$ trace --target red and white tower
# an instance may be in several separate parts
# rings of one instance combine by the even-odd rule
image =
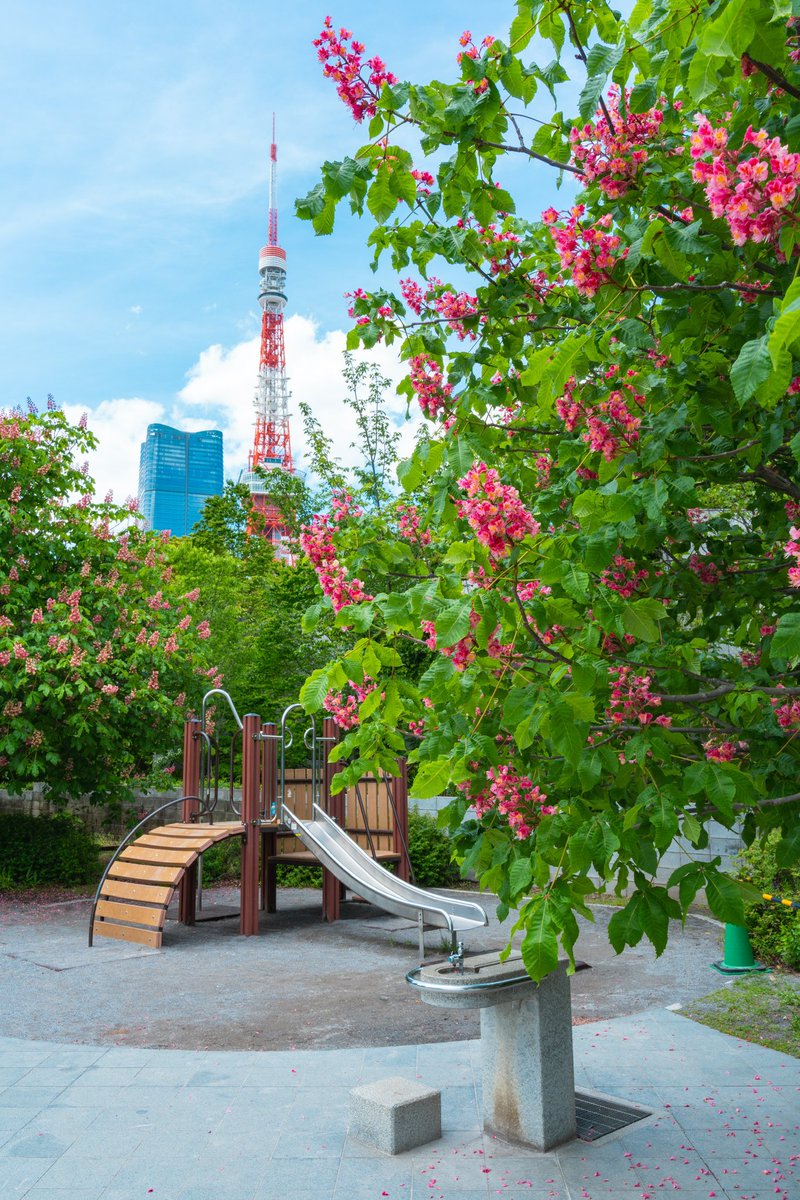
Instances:
[[[269,503],[265,494],[265,481],[255,472],[255,468],[280,469],[294,474],[288,407],[289,391],[286,373],[283,314],[286,303],[286,253],[278,244],[276,189],[277,148],[275,138],[275,118],[273,113],[273,131],[270,156],[269,214],[267,243],[259,252],[259,302],[263,310],[258,381],[255,396],[256,418],[253,447],[248,460],[248,470],[242,473],[240,481],[249,487],[255,511],[263,515],[263,535],[272,540],[279,555],[285,530],[279,510]],[[281,557],[289,557],[285,550]]]

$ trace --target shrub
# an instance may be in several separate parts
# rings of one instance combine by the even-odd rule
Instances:
[[[322,867],[286,864],[277,864],[277,873],[276,878],[278,886],[293,888],[309,888],[322,889]]]
[[[241,840],[237,838],[232,838],[211,846],[202,856],[202,875],[204,887],[223,881],[238,881],[241,873]]]
[[[768,963],[781,963],[793,969],[800,969],[800,913],[783,905],[765,901],[749,906],[746,911],[747,928],[756,957]],[[800,866],[778,867],[775,852],[779,837],[774,833],[766,841],[754,844],[739,855],[739,877],[750,881],[761,891],[787,899],[800,898]]]
[[[82,821],[73,815],[65,813],[45,816],[35,816],[14,812],[0,814],[0,879],[4,887],[14,888],[53,885],[67,887],[94,882],[99,875],[98,847]]]
[[[434,818],[412,808],[409,812],[409,854],[417,883],[420,887],[444,887],[458,880],[458,869],[452,861],[452,844],[446,833],[439,829]]]
[[[459,879],[458,870],[451,860],[451,843],[448,835],[438,828],[434,818],[411,809],[409,813],[409,854],[418,885],[424,887],[445,887]],[[238,881],[240,874],[240,843],[237,838],[210,847],[203,856],[203,881],[206,886],[225,880]],[[277,885],[291,888],[322,888],[322,868],[317,866],[277,864]]]

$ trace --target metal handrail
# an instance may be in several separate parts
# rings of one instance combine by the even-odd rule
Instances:
[[[215,688],[208,691],[203,698],[201,712],[201,723],[203,728],[205,728],[205,718],[207,706],[207,700],[214,695],[221,695],[226,699],[239,729],[241,731],[243,727],[241,719],[228,692],[223,689]]]
[[[399,817],[394,797],[394,792],[391,783],[392,777],[385,773],[383,775],[384,786],[386,787],[387,795],[394,819],[394,827],[397,831],[408,863],[411,882],[416,884],[416,875],[410,854],[408,841],[403,830]]]
[[[356,795],[356,799],[364,822],[364,827],[372,858],[377,862],[378,856],[373,841],[369,823],[368,813],[362,799],[360,786],[357,781],[354,786]]]
[[[197,801],[201,806],[200,811],[209,811],[200,796],[181,796],[167,802],[150,812],[135,825],[125,836],[111,857],[103,873],[96,890],[91,909],[88,946],[93,946],[93,926],[97,906],[103,886],[113,865],[138,831],[154,817],[176,804],[186,801]]]
[[[288,730],[288,739],[286,724],[289,714],[296,709],[304,710],[302,704],[295,702],[285,708],[281,718],[280,731],[280,772],[278,802],[280,817],[282,821],[282,811],[286,794],[286,750],[292,747],[294,741],[292,731]],[[318,787],[316,776],[316,741],[316,722],[311,715],[311,724],[304,734],[304,742],[312,753],[311,783],[312,791],[312,806],[315,801]],[[312,736],[310,747],[307,739],[310,732]]]

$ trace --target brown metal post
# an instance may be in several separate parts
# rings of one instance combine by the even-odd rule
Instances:
[[[322,736],[322,806],[330,818],[345,829],[345,792],[331,795],[331,786],[333,778],[342,768],[343,764],[329,762],[330,751],[338,739],[339,730],[335,721],[330,717],[323,719]],[[327,869],[323,868],[323,920],[332,922],[338,920],[340,916],[341,894],[342,890],[338,879]]]
[[[396,814],[396,818],[393,829],[393,852],[400,855],[397,867],[397,873],[400,878],[407,881],[410,879],[410,862],[408,854],[408,766],[406,758],[400,758],[399,763],[399,775],[393,779],[392,783]]]
[[[199,793],[200,777],[201,740],[200,735],[201,721],[195,717],[186,721],[184,725],[182,790],[184,798],[181,810],[181,821],[190,822],[197,817],[199,808],[197,797]],[[196,914],[197,866],[196,861],[184,874],[179,885],[179,921],[186,925],[194,925]]]
[[[259,858],[260,776],[261,742],[259,736],[261,728],[260,718],[254,714],[246,714],[243,720],[242,741],[242,789],[241,816],[244,827],[241,867],[240,933],[248,937],[259,932]]]
[[[262,768],[263,772],[263,788],[262,792],[264,814],[267,820],[280,818],[277,773],[277,725],[272,722],[262,724],[262,732],[267,738],[262,744],[263,748]],[[276,852],[276,840],[274,832],[262,829],[262,860],[261,909],[270,912],[276,912],[276,866],[268,861],[270,854]]]

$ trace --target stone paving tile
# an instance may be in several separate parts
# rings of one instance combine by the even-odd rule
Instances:
[[[52,1087],[57,1086],[66,1087],[76,1083],[86,1072],[86,1064],[71,1065],[66,1063],[58,1066],[39,1065],[33,1068],[25,1074],[24,1081],[27,1086],[45,1086]]]
[[[107,1194],[104,1188],[85,1188],[79,1185],[64,1189],[55,1189],[36,1186],[25,1194],[25,1200],[99,1200]]]
[[[417,1180],[414,1184],[412,1192],[412,1200],[487,1200],[491,1195],[487,1185],[481,1188],[465,1188],[458,1183],[452,1184],[441,1182],[434,1189],[430,1189],[427,1184]]]
[[[98,1087],[85,1086],[81,1083],[75,1083],[62,1089],[52,1104],[53,1108],[75,1107],[80,1108],[105,1108],[117,1102],[121,1094],[125,1090],[118,1086],[110,1087],[96,1086]]]
[[[281,1132],[272,1155],[272,1162],[283,1159],[330,1159],[338,1161],[341,1156],[346,1134],[342,1131],[324,1131],[318,1135],[313,1128],[301,1131],[291,1130]]]
[[[474,1086],[454,1086],[443,1089],[441,1097],[442,1111],[442,1126],[443,1130],[481,1131],[483,1126],[483,1117],[479,1109]]]
[[[54,1188],[66,1188],[76,1182],[85,1187],[100,1187],[108,1185],[119,1169],[119,1158],[110,1152],[110,1146],[105,1155],[87,1158],[79,1154],[73,1154],[71,1149],[59,1157],[40,1178],[43,1186]]]
[[[269,1167],[268,1162],[252,1152],[239,1154],[230,1153],[223,1148],[218,1147],[214,1149],[208,1148],[196,1161],[187,1173],[185,1183],[186,1188],[205,1186],[218,1186],[222,1189],[236,1189],[253,1194],[264,1177]]]
[[[40,1110],[38,1106],[7,1106],[0,1107],[0,1128],[10,1131],[15,1133],[24,1127],[37,1116]]]
[[[0,1195],[5,1200],[14,1200],[27,1195],[28,1191],[36,1184],[49,1169],[51,1164],[46,1160],[41,1160],[6,1157],[2,1157],[0,1161]]]
[[[340,1165],[338,1158],[313,1159],[295,1158],[278,1159],[273,1156],[255,1194],[257,1200],[307,1200],[320,1200],[333,1194]]]
[[[152,1195],[160,1200],[172,1200],[185,1185],[188,1174],[195,1165],[195,1156],[180,1157],[174,1156],[171,1160],[148,1158],[146,1162],[135,1156],[122,1165],[117,1162],[117,1169],[111,1178],[106,1181],[107,1192],[103,1192],[103,1199],[133,1200],[141,1196],[146,1199],[149,1194],[148,1189],[153,1188]]]
[[[136,1082],[141,1068],[137,1066],[106,1066],[103,1059],[100,1064],[91,1064],[84,1072],[79,1081],[81,1086],[119,1086],[124,1087]]]
[[[360,1082],[370,1082],[374,1080],[395,1075],[415,1077],[417,1065],[417,1046],[400,1046],[398,1047],[389,1047],[369,1048],[364,1050]]]
[[[8,1105],[14,1107],[45,1107],[53,1103],[62,1092],[64,1088],[58,1086],[50,1087],[27,1086],[22,1082],[11,1087],[0,1090],[0,1109]]]
[[[12,1157],[32,1159],[43,1159],[54,1162],[69,1149],[73,1142],[72,1138],[60,1138],[52,1133],[36,1130],[28,1126],[7,1141],[0,1152],[0,1158]]]
[[[498,1163],[493,1163],[492,1175],[488,1175],[489,1195],[512,1196],[526,1196],[531,1200],[565,1200],[567,1193],[566,1184],[558,1164],[548,1158],[543,1163],[529,1154],[529,1157],[505,1158]]]
[[[253,1200],[256,1191],[256,1187],[221,1184],[217,1180],[210,1183],[195,1183],[188,1186],[177,1193],[176,1200]]]

